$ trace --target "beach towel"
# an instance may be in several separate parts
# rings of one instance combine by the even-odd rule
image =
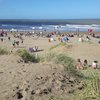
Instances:
[[[29,48],[29,52],[34,52],[33,48]]]

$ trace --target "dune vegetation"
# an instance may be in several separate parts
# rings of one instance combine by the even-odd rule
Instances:
[[[0,47],[0,55],[5,55],[9,54],[9,50],[8,52],[7,48]]]
[[[63,66],[64,66],[66,73],[69,73],[69,75],[75,77],[79,80],[80,80],[79,82],[83,84],[79,90],[77,90],[73,93],[71,94],[75,95],[75,100],[99,100],[100,98],[100,80],[99,75],[100,77],[100,72],[96,70],[92,69],[88,67],[86,69],[78,71],[74,66],[75,64],[75,60],[70,57],[67,56],[67,53],[57,53],[53,52],[53,49],[55,49],[60,46],[63,46],[68,47],[68,45],[60,43],[61,44],[59,44],[55,46],[50,48],[50,52],[46,53],[46,54],[41,56],[37,58],[36,58],[34,54],[27,53],[29,52],[25,50],[18,50],[17,53],[25,62],[39,62],[37,63],[41,62],[40,63],[52,62],[52,63],[57,65],[58,64],[62,65]],[[59,100],[64,100],[62,96],[62,98],[59,97]]]

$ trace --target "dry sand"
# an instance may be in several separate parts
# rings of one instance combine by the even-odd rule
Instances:
[[[26,64],[22,62],[20,62],[20,57],[14,54],[9,54],[11,55],[4,55],[0,56],[0,100],[48,100],[43,96],[38,97],[37,95],[35,99],[34,96],[31,96],[32,90],[37,90],[35,92],[39,92],[38,85],[41,84],[42,84],[43,80],[40,82],[39,80],[43,79],[40,77],[48,77],[52,76],[53,72],[57,74],[61,72],[63,71],[63,67],[50,64],[43,64],[37,63],[39,64],[30,63]],[[89,65],[90,63],[91,65],[92,61],[97,60],[100,65],[100,44],[98,44],[99,39],[97,39],[91,38],[91,42],[88,42],[78,43],[78,37],[70,38],[70,40],[67,44],[72,46],[71,48],[67,49],[60,48],[56,48],[55,52],[65,52],[65,50],[69,57],[70,56],[75,59],[75,60],[79,58],[83,60],[86,59],[89,61]],[[55,37],[56,41],[54,42],[49,43],[47,38],[42,38],[36,39],[33,37],[22,37],[24,38],[24,42],[23,44],[19,44],[21,45],[13,50],[15,51],[20,48],[24,48],[27,49],[36,45],[38,46],[40,50],[44,50],[43,51],[37,53],[40,55],[44,54],[49,51],[51,47],[61,42],[59,40],[58,42],[58,37]],[[6,37],[3,43],[0,42],[0,46],[6,47],[11,50],[12,49],[11,42],[8,41]],[[18,99],[18,95],[21,95],[17,93],[22,93],[22,97],[23,96],[21,99]],[[52,85],[48,83],[46,83],[44,84],[47,86]],[[69,97],[65,97],[69,100],[70,96],[72,95],[69,95]],[[56,91],[58,95],[60,93]],[[11,39],[14,40],[13,36]],[[36,81],[35,79],[37,78],[38,80]],[[61,49],[60,51],[58,50]],[[39,85],[42,86],[44,85]],[[58,73],[56,73],[57,71]],[[51,80],[53,80],[52,78]],[[34,95],[34,91],[33,92]],[[56,94],[55,92],[54,94]],[[51,98],[50,100],[52,100]],[[44,87],[45,89],[45,86]]]

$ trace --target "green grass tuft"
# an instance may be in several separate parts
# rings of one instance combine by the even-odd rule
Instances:
[[[86,73],[82,72],[86,75],[85,76],[89,77],[83,80],[83,81],[86,85],[84,89],[84,90],[78,92],[80,93],[77,93],[76,98],[75,100],[100,100],[100,72],[96,70],[88,68]]]
[[[5,55],[9,54],[9,51],[5,48],[0,47],[0,55]]]
[[[77,71],[78,70],[74,67],[75,63],[74,65],[75,61],[70,57],[69,57],[65,54],[59,54],[56,56],[55,63],[60,64],[64,66],[66,71],[70,73],[69,74],[73,75],[74,76],[83,77],[83,74]]]
[[[32,62],[39,62],[41,60],[38,58],[36,58],[34,54],[31,54],[27,51],[23,49],[22,50],[18,50],[17,53],[24,61],[24,62],[28,63],[29,61]]]

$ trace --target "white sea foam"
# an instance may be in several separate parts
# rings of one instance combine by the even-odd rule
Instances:
[[[95,24],[89,25],[74,25],[70,24],[62,25],[48,25],[34,26],[29,26],[25,25],[27,26],[23,25],[12,25],[2,24],[2,26],[0,26],[1,29],[7,29],[11,30],[13,28],[16,30],[45,30],[50,31],[48,30],[53,31],[57,30],[62,31],[72,31],[70,30],[75,31],[77,31],[79,29],[81,31],[87,31],[88,29],[92,29],[96,31],[100,31],[100,25]]]

